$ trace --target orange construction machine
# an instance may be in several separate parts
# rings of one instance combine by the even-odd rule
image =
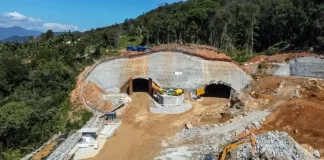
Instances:
[[[224,147],[223,151],[218,155],[219,160],[227,160],[231,159],[230,152],[232,150],[237,148],[241,145],[247,143],[251,143],[252,148],[251,146],[252,159],[254,159],[255,155],[256,147],[256,138],[254,134],[252,133],[250,134],[246,134],[241,136],[235,137],[233,138],[237,139],[233,142]]]

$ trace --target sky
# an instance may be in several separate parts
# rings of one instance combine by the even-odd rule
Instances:
[[[134,18],[157,7],[162,3],[171,3],[178,0],[0,0],[0,27],[6,27],[19,26],[26,29],[32,30],[45,31],[50,29],[54,31],[65,31],[69,30],[74,31],[83,31],[106,26],[116,23],[121,23],[127,18]]]

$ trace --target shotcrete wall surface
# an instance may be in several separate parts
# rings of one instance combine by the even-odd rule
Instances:
[[[86,80],[97,84],[108,93],[120,93],[120,87],[131,77],[149,77],[159,84],[160,87],[167,88],[181,88],[189,90],[193,90],[212,81],[221,81],[230,84],[235,91],[240,91],[249,84],[252,79],[251,76],[246,73],[240,68],[234,64],[229,62],[204,60],[197,57],[178,52],[158,52],[147,55],[141,56],[134,58],[122,58],[103,62],[96,66],[88,76]]]
[[[274,74],[272,75],[281,76],[289,76],[291,75],[290,66],[289,64],[275,64],[277,65],[276,70],[272,72]]]
[[[289,61],[291,73],[292,77],[293,76],[311,77],[324,78],[324,59],[318,57],[312,56],[308,56],[310,57],[300,57]]]

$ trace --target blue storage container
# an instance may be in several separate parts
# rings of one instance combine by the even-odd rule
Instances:
[[[132,51],[133,50],[133,46],[127,46],[127,51]]]
[[[132,51],[137,51],[137,49],[138,48],[134,47],[133,46]]]
[[[142,46],[138,46],[137,49],[138,52],[144,52],[144,47]]]

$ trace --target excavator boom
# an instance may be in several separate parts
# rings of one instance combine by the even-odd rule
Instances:
[[[165,93],[164,92],[164,90],[156,85],[155,83],[152,83],[152,88],[157,91],[161,94]]]
[[[234,142],[225,146],[222,152],[221,153],[220,160],[226,160],[226,158],[229,152],[234,149],[238,148],[240,145],[250,142],[252,147],[251,148],[252,155],[254,158],[255,152],[256,139],[254,134],[247,134],[249,135],[245,135],[238,137],[237,138],[239,139]]]

